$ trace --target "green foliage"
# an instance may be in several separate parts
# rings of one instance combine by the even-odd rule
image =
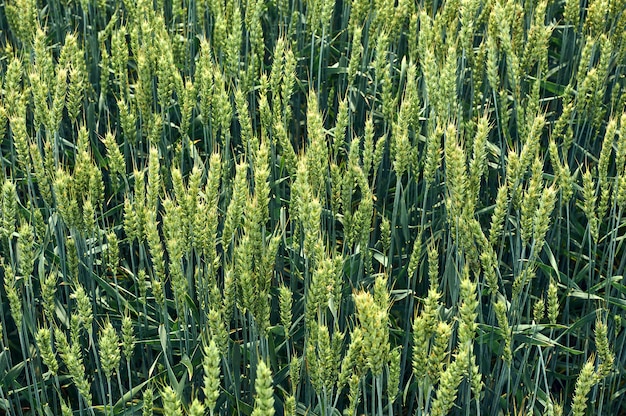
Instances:
[[[624,239],[626,182],[626,1],[418,0],[197,1],[147,0],[50,1],[8,0],[0,5],[0,406],[0,415],[179,415],[313,415],[620,414],[624,401],[626,331],[623,327],[626,300]]]

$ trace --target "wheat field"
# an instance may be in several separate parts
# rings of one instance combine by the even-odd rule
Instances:
[[[0,12],[0,416],[188,415],[437,416],[626,415],[626,247],[626,0],[4,0]]]

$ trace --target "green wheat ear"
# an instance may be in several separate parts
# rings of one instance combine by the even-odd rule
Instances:
[[[121,359],[119,345],[119,338],[110,321],[108,319],[100,332],[99,341],[99,351],[100,359],[104,374],[108,378],[112,377],[113,371],[117,371]]]
[[[52,375],[56,375],[59,368],[55,353],[52,349],[52,331],[48,328],[40,328],[36,334],[35,339],[40,352],[41,357],[44,363],[48,368]]]
[[[614,355],[609,345],[608,336],[608,325],[599,319],[596,321],[595,334],[595,338],[598,356],[601,362],[598,368],[598,375],[600,378],[608,376],[611,371],[612,371],[614,362]]]
[[[287,287],[282,284],[279,288],[280,319],[282,325],[284,329],[286,337],[289,337],[292,323],[293,292]]]
[[[273,392],[274,394],[272,375],[270,370],[267,366],[264,361],[259,361],[257,369],[257,374],[255,382],[255,391],[256,393],[254,403],[254,409],[251,416],[271,416],[275,414]]]
[[[577,380],[573,398],[572,399],[572,414],[575,416],[582,416],[587,413],[588,395],[592,388],[596,383],[598,379],[598,376],[594,369],[594,357],[591,357],[583,366]]]
[[[219,391],[220,385],[220,358],[219,351],[216,344],[212,338],[204,350],[204,358],[203,362],[204,376],[204,385],[205,405],[211,413],[214,412],[216,403],[220,393]]]
[[[151,387],[149,387],[143,392],[142,411],[142,416],[152,416],[153,414],[153,403],[154,395],[153,391]]]
[[[180,399],[177,394],[172,387],[166,386],[161,392],[161,396],[163,403],[163,412],[165,416],[183,416],[182,405]]]
[[[205,407],[198,399],[194,399],[190,406],[189,405],[188,414],[190,416],[204,416],[205,414]]]

